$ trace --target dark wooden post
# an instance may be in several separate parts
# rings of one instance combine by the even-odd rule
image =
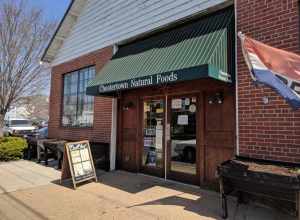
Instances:
[[[45,165],[48,165],[48,146],[47,148],[45,144],[44,147],[44,155]]]
[[[221,205],[222,209],[222,217],[223,219],[227,219],[228,215],[227,200],[226,195],[224,190],[224,186],[223,177],[220,176],[219,178],[220,192]]]

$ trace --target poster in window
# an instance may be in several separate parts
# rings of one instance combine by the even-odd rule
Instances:
[[[190,98],[185,98],[185,105],[188,106],[190,105]]]
[[[151,149],[147,154],[146,163],[147,166],[156,166],[156,153],[155,149]]]
[[[156,125],[156,148],[158,149],[162,149],[163,143],[163,127],[162,125],[158,125],[157,127]]]
[[[152,147],[154,144],[154,137],[144,137],[144,146],[147,147]]]
[[[156,109],[156,113],[160,114],[158,113],[163,113],[164,112],[163,108],[158,108]]]
[[[146,103],[144,103],[144,110],[145,112],[149,112],[150,110],[150,106]]]
[[[177,124],[180,125],[188,125],[188,115],[178,115],[178,117]]]
[[[189,110],[191,113],[195,113],[196,111],[196,106],[197,105],[193,104],[189,106]]]
[[[180,99],[172,99],[172,101],[171,105],[172,109],[181,109],[182,107],[182,100]]]

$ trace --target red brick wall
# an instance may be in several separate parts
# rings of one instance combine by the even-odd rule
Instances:
[[[94,112],[94,124],[92,128],[66,128],[61,126],[62,97],[63,85],[63,74],[82,68],[93,65],[96,67],[96,71],[97,73],[112,56],[112,47],[108,47],[103,49],[99,50],[80,57],[68,62],[55,66],[52,69],[51,81],[50,104],[50,108],[49,112],[50,116],[49,123],[49,137],[70,140],[80,140],[87,139],[93,142],[99,142],[110,143],[111,118],[111,108],[112,104],[110,98],[95,97]]]
[[[239,144],[240,150],[240,155],[258,158],[294,162],[300,162],[300,110],[294,111],[289,107],[283,99],[270,89],[266,87],[258,88],[253,85],[250,78],[249,71],[245,65],[240,46],[240,42],[238,42],[238,52],[237,56],[238,64],[238,78],[239,124],[240,140]],[[299,34],[299,11],[298,0],[237,0],[237,24],[238,30],[251,37],[275,47],[298,53],[300,53]],[[263,95],[269,98],[269,104],[263,104],[262,99]]]

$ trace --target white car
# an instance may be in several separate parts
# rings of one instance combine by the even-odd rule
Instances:
[[[4,134],[9,135],[32,135],[37,132],[37,128],[34,126],[33,126],[31,121],[27,119],[11,119],[7,121],[6,120],[6,124],[4,128]]]
[[[171,143],[172,145],[172,158],[182,161],[190,163],[195,163],[196,159],[196,139],[180,140],[173,139]]]

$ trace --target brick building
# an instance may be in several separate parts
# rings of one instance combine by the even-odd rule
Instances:
[[[286,161],[291,162],[299,162],[300,156],[300,142],[299,129],[300,111],[294,111],[286,104],[285,100],[267,87],[256,87],[252,84],[247,66],[245,64],[241,51],[240,44],[238,44],[237,51],[237,76],[239,121],[239,154],[245,156],[270,160]],[[258,1],[237,1],[237,29],[250,36],[260,41],[275,47],[300,54],[299,36],[299,1]],[[268,104],[263,104],[263,97],[270,99]]]
[[[50,137],[71,140],[87,139],[95,143],[109,143],[110,167],[149,174],[172,179],[199,184],[213,180],[216,166],[223,161],[235,155],[261,159],[290,162],[300,162],[300,112],[292,110],[281,97],[267,87],[257,87],[253,84],[243,57],[237,35],[238,31],[272,46],[294,52],[299,53],[299,3],[295,0],[274,0],[262,1],[235,0],[237,1],[219,0],[204,1],[200,0],[156,1],[123,1],[119,2],[90,0],[73,0],[43,56],[43,61],[52,64],[49,133]]]

